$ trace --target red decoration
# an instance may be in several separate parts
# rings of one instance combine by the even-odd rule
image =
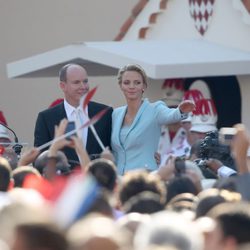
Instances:
[[[191,89],[189,90],[184,93],[183,100],[192,100],[196,103],[198,101],[202,99],[204,99],[204,97],[201,91],[197,89]]]
[[[194,20],[196,29],[197,29],[199,33],[203,36],[207,30],[208,28],[209,23],[212,17],[214,5],[215,0],[189,0],[189,4],[190,14],[191,16]]]
[[[59,98],[57,99],[50,104],[49,107],[50,108],[51,108],[61,103],[61,101],[62,103],[64,99],[63,98]]]
[[[8,125],[4,115],[2,111],[0,111],[0,123],[2,123],[7,126]]]
[[[100,120],[103,115],[107,112],[109,108],[108,107],[104,109],[99,112],[95,115],[87,122],[81,126],[81,128],[88,127],[95,124],[96,122]]]
[[[162,87],[162,89],[169,88],[175,88],[177,90],[184,90],[184,79],[166,79],[163,84]]]
[[[199,100],[195,103],[196,107],[194,111],[193,112],[194,115],[215,115],[213,116],[217,115],[217,111],[216,110],[215,105],[212,99],[203,99]]]
[[[0,156],[4,154],[5,150],[4,146],[0,145]]]
[[[90,100],[91,100],[95,93],[97,89],[97,87],[94,88],[88,92],[86,96],[84,97],[83,106],[83,111],[85,112],[87,106]]]

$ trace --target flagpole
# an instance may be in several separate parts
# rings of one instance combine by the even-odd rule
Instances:
[[[102,149],[103,150],[105,150],[105,147],[100,138],[95,129],[93,125],[91,123],[90,128],[91,130],[94,135],[94,136],[96,139],[99,145]]]

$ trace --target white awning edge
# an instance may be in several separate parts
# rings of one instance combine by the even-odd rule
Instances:
[[[156,41],[152,40],[134,41],[89,42],[74,44],[10,63],[7,66],[7,73],[9,78],[28,77],[54,77],[58,76],[59,69],[65,64],[70,63],[76,63],[80,64],[86,68],[90,76],[99,76],[116,75],[119,68],[127,64],[135,63],[141,65],[145,70],[148,76],[153,79],[160,79],[180,77],[214,76],[235,75],[246,75],[250,74],[250,52],[227,47],[203,40],[186,39],[188,40],[176,40]]]

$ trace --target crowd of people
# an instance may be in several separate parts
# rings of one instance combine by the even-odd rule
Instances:
[[[217,113],[212,100],[204,98],[201,92],[197,90],[184,91],[181,80],[164,81],[163,88],[166,95],[162,100],[151,102],[143,96],[149,84],[145,71],[138,65],[126,65],[118,71],[118,84],[126,100],[126,105],[114,109],[103,104],[90,101],[95,91],[89,89],[87,70],[78,64],[67,64],[59,71],[59,82],[64,98],[54,103],[47,109],[39,113],[36,122],[34,134],[34,147],[19,156],[11,149],[12,142],[3,113],[0,113],[0,250],[7,250],[140,250],[215,250],[229,250],[250,249],[250,196],[248,190],[250,184],[248,154],[250,142],[248,132],[243,124],[234,125],[235,136],[228,146],[220,142],[216,125]],[[66,130],[71,122],[75,124],[71,133]]]

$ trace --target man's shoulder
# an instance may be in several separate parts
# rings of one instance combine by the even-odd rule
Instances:
[[[64,107],[63,103],[59,104],[53,107],[45,109],[39,112],[39,115],[43,115],[45,116],[54,114],[58,112],[58,111],[63,109]]]
[[[109,108],[113,110],[113,108],[112,107],[102,103],[91,101],[90,101],[88,105],[89,105],[89,107],[97,109],[102,109]]]

